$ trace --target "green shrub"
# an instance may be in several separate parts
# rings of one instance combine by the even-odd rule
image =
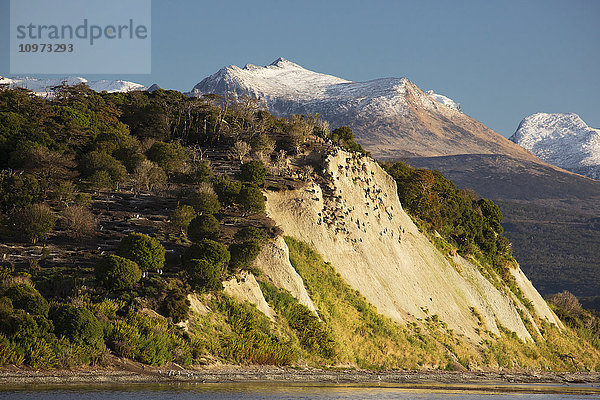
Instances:
[[[79,163],[79,167],[82,177],[86,178],[90,178],[90,180],[99,179],[100,175],[97,174],[103,171],[110,177],[110,181],[114,184],[117,184],[123,181],[127,174],[127,171],[124,165],[119,161],[110,155],[100,151],[91,151],[82,157]]]
[[[25,173],[26,174],[14,174],[9,176],[1,175],[0,178],[0,200],[1,210],[7,210],[13,207],[24,207],[41,200],[42,196],[42,191],[39,181],[33,175]]]
[[[158,164],[165,172],[170,173],[181,172],[184,170],[187,159],[187,154],[185,148],[176,143],[168,143],[157,141],[150,147],[146,153],[148,159]]]
[[[193,259],[186,262],[184,268],[186,274],[187,280],[192,288],[197,292],[201,292],[217,290],[222,290],[223,288],[221,281],[222,266],[214,263],[206,259]]]
[[[189,239],[194,242],[197,242],[203,239],[210,239],[214,240],[218,238],[220,234],[219,222],[214,216],[210,214],[200,215],[193,219],[188,226],[188,230],[187,234]]]
[[[193,207],[188,205],[183,205],[176,208],[173,212],[170,217],[171,224],[182,232],[187,230],[190,223],[197,215]]]
[[[193,170],[188,173],[190,180],[191,178],[191,183],[197,184],[205,182],[210,182],[213,176],[213,172],[208,161],[204,160],[196,164]]]
[[[241,182],[237,181],[231,180],[225,175],[219,175],[215,180],[214,184],[214,188],[219,200],[223,205],[230,206],[234,204],[242,188]]]
[[[234,237],[234,241],[238,243],[255,240],[261,243],[267,242],[267,236],[263,229],[251,226],[247,226],[249,227],[244,227],[240,229],[235,233]]]
[[[350,151],[362,153],[367,154],[360,144],[356,143],[354,139],[354,135],[352,129],[347,126],[342,126],[335,129],[329,134],[329,138],[335,143],[341,146],[341,147]]]
[[[8,222],[11,233],[14,237],[27,240],[34,244],[41,240],[45,239],[53,229],[56,221],[56,217],[50,208],[44,204],[34,204],[25,207],[13,210],[9,215]]]
[[[257,186],[253,184],[244,185],[239,194],[237,198],[237,201],[242,207],[245,211],[253,213],[265,213],[265,199],[261,191]]]
[[[90,310],[76,307],[67,304],[63,304],[55,307],[51,311],[50,316],[54,324],[54,330],[57,336],[64,336],[68,338],[73,342],[78,344],[100,350],[104,348],[103,330],[100,323]]]
[[[185,293],[179,289],[171,289],[167,294],[161,305],[161,311],[164,316],[171,318],[173,323],[184,321],[188,318],[190,303]]]
[[[212,264],[219,267],[229,262],[231,257],[227,248],[222,244],[212,240],[204,239],[194,244],[185,251],[183,257],[184,263],[193,259],[203,259],[208,261]]]
[[[231,255],[230,267],[234,270],[239,269],[247,269],[252,270],[252,264],[259,254],[262,248],[261,243],[257,240],[252,240],[240,243],[233,243],[229,248]]]
[[[110,255],[103,258],[96,264],[95,273],[97,281],[109,290],[120,290],[131,289],[141,278],[142,273],[139,267],[135,262],[125,258],[114,255]]]
[[[198,191],[191,194],[188,199],[189,204],[193,206],[194,210],[199,214],[213,214],[218,212],[221,207],[218,196],[214,193],[209,192],[205,191]]]
[[[52,327],[52,323],[43,315],[32,315],[25,311],[20,309],[18,309],[6,318],[0,319],[0,330],[3,334],[12,339],[17,341],[32,340],[43,337],[48,336]]]
[[[158,240],[147,235],[139,233],[132,233],[122,239],[116,254],[134,261],[140,267],[142,271],[163,269],[164,265],[166,252],[164,248]]]
[[[266,171],[265,167],[262,161],[258,160],[252,160],[252,161],[242,164],[240,168],[239,179],[243,181],[258,185],[263,185],[265,181]]]
[[[37,290],[31,286],[26,284],[18,284],[8,288],[3,294],[12,301],[12,306],[16,309],[21,309],[33,315],[41,315],[48,316],[49,304]]]

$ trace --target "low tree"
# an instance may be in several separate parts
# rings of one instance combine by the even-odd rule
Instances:
[[[33,315],[39,315],[48,316],[49,304],[37,290],[28,284],[21,283],[12,286],[5,290],[4,294],[12,303],[13,308],[17,309],[21,309]]]
[[[242,184],[238,181],[233,180],[229,179],[226,175],[219,175],[215,180],[214,185],[214,189],[216,193],[221,204],[226,206],[230,206],[234,204],[242,188]]]
[[[170,222],[175,228],[179,229],[181,233],[186,232],[190,223],[197,215],[193,207],[188,205],[183,205],[176,208],[173,212],[170,217]]]
[[[191,183],[197,184],[205,182],[209,182],[213,177],[213,172],[211,168],[208,160],[203,160],[196,163],[192,169],[188,174],[191,180]]]
[[[187,279],[190,285],[195,291],[202,292],[216,290],[222,290],[223,288],[221,278],[222,267],[206,259],[192,259],[185,263],[184,267]]]
[[[221,267],[230,261],[231,257],[230,253],[227,248],[227,247],[220,243],[209,239],[205,239],[193,244],[184,252],[183,257],[184,263],[193,259],[204,259],[216,266]]]
[[[168,143],[157,141],[150,147],[146,153],[148,159],[156,163],[167,173],[183,172],[184,168],[185,168],[188,157],[187,153],[184,147],[176,143]]]
[[[187,201],[194,209],[198,214],[213,214],[218,212],[221,207],[221,203],[219,202],[219,198],[212,190],[204,189],[199,189],[190,195]]]
[[[190,301],[187,298],[186,294],[179,288],[169,290],[161,305],[160,310],[165,317],[171,318],[173,323],[178,323],[187,319],[189,314]]]
[[[251,141],[251,147],[254,158],[255,157],[259,160],[263,161],[266,159],[268,159],[275,149],[275,142],[272,138],[265,134],[259,134],[254,137]]]
[[[2,212],[14,207],[23,207],[28,206],[41,200],[42,198],[42,188],[37,178],[30,174],[20,174],[3,172],[5,173],[0,174],[0,205]]]
[[[89,309],[72,306],[68,304],[62,304],[52,308],[50,313],[50,317],[54,324],[54,331],[57,336],[64,336],[70,339],[74,343],[100,350],[105,348],[102,325]]]
[[[71,238],[80,239],[93,235],[96,225],[96,221],[94,215],[88,208],[77,205],[73,205],[64,209],[61,213],[61,224]]]
[[[22,208],[14,209],[9,215],[8,222],[9,228],[13,236],[22,239],[28,240],[35,244],[40,240],[44,240],[53,229],[56,221],[56,217],[50,208],[44,204],[34,204]]]
[[[247,157],[251,150],[251,146],[244,141],[236,141],[233,146],[229,151],[230,157],[242,163],[246,157]]]
[[[252,160],[252,161],[242,164],[240,168],[239,179],[246,182],[258,185],[263,185],[265,181],[266,169],[262,161],[258,160]]]
[[[166,252],[164,248],[158,240],[147,235],[139,233],[132,233],[122,239],[117,252],[119,256],[127,258],[135,262],[140,267],[142,271],[163,269],[164,265]]]
[[[133,182],[136,189],[139,190],[145,189],[150,191],[161,188],[167,181],[167,176],[164,170],[156,164],[149,160],[144,159],[134,171],[133,176]]]
[[[253,184],[245,184],[242,188],[237,198],[237,202],[246,212],[255,213],[265,213],[265,199],[259,187]]]
[[[190,240],[194,242],[197,242],[203,239],[210,239],[214,240],[218,238],[220,234],[219,222],[213,215],[209,214],[203,214],[205,215],[200,215],[193,219],[188,226],[187,235]]]
[[[140,268],[134,261],[115,255],[111,255],[104,257],[96,264],[95,271],[96,280],[103,286],[110,290],[122,290],[131,289],[141,278],[142,273]]]

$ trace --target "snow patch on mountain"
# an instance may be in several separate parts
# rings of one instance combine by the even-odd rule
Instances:
[[[576,113],[537,113],[524,118],[517,130],[509,139],[528,150],[543,160],[560,167],[589,177],[593,179],[600,179],[600,130],[590,127]]]
[[[451,99],[443,95],[435,93],[433,90],[428,90],[430,91],[426,91],[426,94],[436,101],[446,106],[461,112],[461,107],[459,103],[457,103]]]
[[[259,66],[248,64],[242,68],[233,65],[223,68],[216,73],[204,79],[193,88],[191,94],[197,96],[210,93],[234,96],[248,96],[261,99],[273,114],[280,116],[295,114],[318,113],[325,117],[350,112],[374,117],[379,116],[387,117],[406,114],[408,104],[406,100],[407,87],[415,85],[406,78],[385,78],[362,82],[356,82],[308,70],[297,64],[280,57],[268,66]],[[450,98],[432,93],[431,95],[423,95],[421,101],[425,107],[432,109],[443,109],[440,104],[446,106],[454,112],[460,109]]]
[[[90,81],[81,77],[68,77],[56,79],[41,79],[30,77],[18,77],[10,78],[0,77],[0,85],[8,85],[12,88],[24,88],[30,90],[38,95],[48,95],[52,92],[52,88],[60,85],[64,83],[68,85],[75,85],[83,83],[87,84],[91,89],[97,92],[107,91],[108,92],[125,92],[139,90],[146,90],[146,87],[140,84],[132,82],[120,80],[104,80]]]

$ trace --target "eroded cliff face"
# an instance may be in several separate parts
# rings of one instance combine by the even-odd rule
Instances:
[[[423,235],[402,208],[399,201],[394,180],[372,159],[338,150],[322,157],[318,173],[301,189],[267,193],[267,213],[283,230],[285,234],[308,243],[322,255],[354,289],[360,291],[379,312],[399,322],[410,322],[436,315],[457,333],[476,343],[481,341],[482,321],[486,330],[499,334],[498,323],[514,332],[523,340],[531,340],[531,336],[525,327],[518,310],[529,318],[527,310],[509,290],[498,289],[480,273],[476,266],[458,255],[450,261]],[[531,301],[538,316],[561,327],[559,322],[527,278],[517,269],[514,274],[522,290]],[[288,288],[303,303],[314,310],[314,305],[307,300],[296,279],[294,287]],[[267,264],[273,264],[266,255],[258,264],[265,272]],[[279,242],[279,247],[285,246],[285,242]],[[278,278],[282,282],[289,278]],[[288,270],[283,275],[292,273]]]

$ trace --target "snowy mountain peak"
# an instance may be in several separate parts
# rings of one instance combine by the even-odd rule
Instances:
[[[600,130],[589,127],[576,113],[536,113],[525,118],[520,124],[516,132],[509,139],[530,151],[541,159],[555,165],[571,171],[582,174],[594,179],[600,179]]]
[[[120,80],[105,80],[89,81],[82,77],[68,77],[56,79],[41,79],[29,77],[18,77],[10,78],[0,77],[0,85],[7,85],[12,88],[20,87],[30,90],[37,95],[44,96],[51,94],[52,88],[62,84],[71,85],[75,85],[83,83],[87,84],[92,90],[99,92],[105,91],[110,92],[123,92],[146,89],[143,85],[132,82]]]
[[[426,95],[406,78],[384,78],[363,82],[355,82],[329,75],[311,71],[285,58],[279,58],[269,65],[259,66],[248,64],[241,68],[234,65],[223,68],[216,73],[204,79],[193,88],[192,94],[197,95],[210,93],[227,94],[234,96],[249,96],[262,99],[275,115],[287,115],[291,113],[301,113],[320,112],[322,103],[333,103],[343,111],[348,111],[348,107],[357,107],[381,114],[395,114],[404,112],[407,93],[422,97],[421,105],[435,109],[441,104],[455,111],[460,110],[459,106],[450,99],[432,92]],[[312,105],[303,104],[308,102]]]
[[[282,57],[280,57],[274,61],[269,65],[281,68],[296,68],[305,69],[299,65],[288,60]]]

